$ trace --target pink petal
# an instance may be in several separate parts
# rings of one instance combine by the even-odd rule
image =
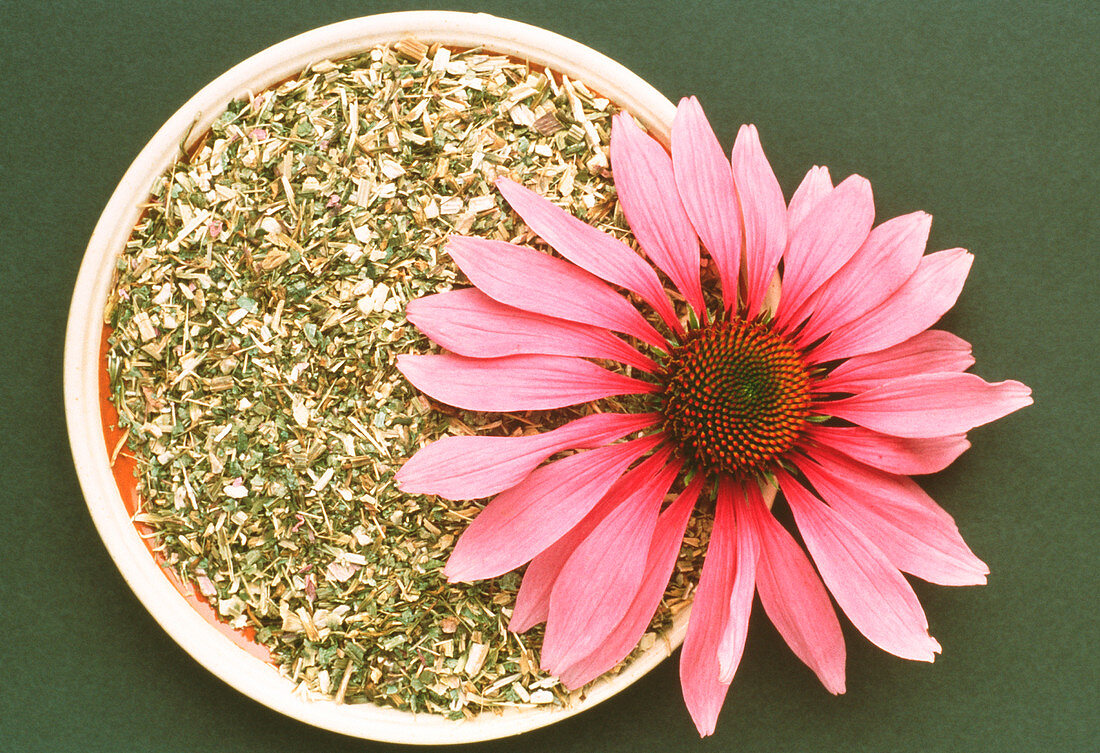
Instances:
[[[671,189],[676,185],[671,158],[660,144],[641,130],[629,115],[619,113],[613,119],[610,149],[614,181],[621,208],[634,235],[647,255],[673,282],[698,315],[705,309],[700,281],[700,260],[698,242],[690,221],[677,193]]]
[[[848,262],[868,237],[874,218],[874,205],[870,183],[860,176],[852,174],[815,205],[803,221],[790,231],[788,246],[783,256],[784,269],[782,280],[783,285],[777,319],[780,326],[796,323],[790,317],[827,279]]]
[[[819,449],[813,453],[813,461],[796,457],[795,462],[825,501],[886,555],[895,567],[925,580],[943,585],[976,585],[985,583],[989,568],[976,557],[963,540],[953,519],[910,479],[883,473],[860,464],[838,453]]]
[[[763,152],[756,129],[753,125],[743,125],[739,131],[732,153],[732,169],[743,221],[745,241],[744,248],[746,271],[745,280],[748,316],[753,318],[759,311],[769,284],[787,244],[787,216],[786,205],[781,188]]]
[[[860,462],[889,473],[905,475],[934,473],[947,467],[970,446],[964,434],[916,439],[895,437],[878,433],[861,427],[836,427],[811,425],[806,428],[806,436],[812,444],[826,447],[839,451]]]
[[[658,312],[667,325],[679,334],[683,330],[665,291],[655,271],[638,253],[621,241],[585,223],[541,196],[506,178],[498,178],[494,183],[512,207],[535,233],[568,260],[602,279],[636,293]]]
[[[508,630],[522,632],[547,619],[553,586],[565,564],[579,545],[587,538],[592,531],[618,504],[625,495],[633,493],[646,482],[649,468],[644,462],[624,474],[581,521],[552,545],[532,559],[525,571]],[[696,486],[690,499],[692,506],[700,488]],[[692,488],[690,484],[678,500],[687,496]],[[662,525],[659,518],[658,529]],[[644,624],[648,626],[648,616]]]
[[[642,479],[638,473],[639,465],[619,478],[616,482],[584,518],[559,539],[532,559],[524,573],[508,629],[514,632],[524,632],[548,618],[550,601],[553,587],[562,569],[577,548],[600,522],[617,506],[623,488],[635,488]]]
[[[666,341],[626,299],[595,276],[570,263],[526,247],[497,241],[457,236],[451,236],[446,248],[461,270],[477,288],[501,303],[532,312],[606,328],[634,336],[658,348],[667,348]]]
[[[808,357],[813,363],[817,363],[881,350],[906,340],[930,327],[952,307],[961,291],[972,262],[972,255],[961,249],[952,249],[923,256],[913,275],[885,301],[853,321],[835,329],[825,342],[809,353]]]
[[[845,692],[845,671],[846,651],[842,632],[828,594],[803,551],[783,526],[778,523],[762,501],[755,501],[748,507],[760,546],[756,577],[756,583],[761,602],[769,618],[790,648],[816,675],[830,693],[837,694]]]
[[[648,372],[657,370],[656,363],[607,330],[576,322],[529,312],[499,303],[475,288],[468,288],[430,295],[410,301],[407,308],[407,319],[435,342],[461,356],[487,358],[523,354],[562,355],[616,360]]]
[[[491,436],[450,436],[442,438],[422,448],[405,463],[394,478],[402,491],[412,494],[435,494],[451,500],[484,498],[518,484],[548,457],[562,450],[599,447],[656,424],[660,419],[659,414],[628,414],[606,413],[586,416],[568,423],[554,430],[530,436],[509,437]]]
[[[757,501],[764,504],[758,484],[750,481],[744,489],[734,489],[733,482],[724,476],[719,482],[718,495],[728,497],[735,514],[735,574],[730,596],[727,622],[722,634],[718,649],[720,673],[719,682],[731,683],[743,654],[755,590],[755,574],[759,549],[749,515],[748,506]]]
[[[799,338],[800,345],[805,346],[832,330],[857,319],[885,301],[911,277],[917,268],[925,249],[932,217],[920,211],[888,220],[872,229],[866,240],[853,257],[825,282],[812,301],[813,315]]]
[[[713,528],[695,596],[680,659],[680,679],[685,703],[701,736],[712,734],[730,683],[720,681],[719,648],[725,627],[730,618],[729,609],[736,571],[736,537],[734,513],[730,495],[719,495],[716,505]]]
[[[641,587],[619,625],[587,656],[560,671],[558,676],[569,690],[579,688],[615,666],[630,653],[645,633],[663,596],[679,554],[684,533],[697,497],[706,479],[703,474],[697,474],[690,484],[660,516],[649,548]]]
[[[882,433],[911,438],[938,437],[965,432],[975,427],[993,421],[1032,403],[1030,388],[1013,380],[990,384],[973,374],[961,373],[938,373],[905,377],[884,383],[865,392],[820,406],[821,411]]]
[[[949,332],[938,330],[927,330],[901,343],[880,351],[850,358],[840,364],[826,377],[816,382],[813,387],[816,392],[861,392],[893,379],[920,374],[964,371],[974,363],[970,344]]]
[[[655,435],[578,453],[540,467],[520,483],[499,494],[478,515],[459,538],[444,570],[450,582],[469,582],[499,576],[529,561],[564,535],[583,518],[635,460],[664,441],[663,435]]]
[[[783,472],[779,470],[777,477],[790,506],[803,539],[824,581],[840,606],[855,626],[875,645],[900,657],[931,662],[942,648],[928,633],[928,625],[923,611],[910,585],[883,553],[852,525]]]
[[[541,658],[542,667],[555,674],[588,655],[600,645],[624,617],[642,584],[649,547],[657,522],[663,500],[683,464],[679,459],[668,462],[672,451],[666,448],[657,452],[641,466],[642,483],[617,499],[615,508],[600,522],[570,556],[553,587]]]
[[[680,100],[671,135],[672,162],[678,192],[692,225],[713,259],[719,275],[726,309],[735,309],[737,301],[737,284],[742,248],[740,211],[735,192],[731,167],[697,99],[692,97]]]
[[[555,408],[583,403],[614,395],[651,393],[660,390],[658,386],[606,370],[588,361],[573,357],[541,355],[521,355],[496,358],[469,358],[450,354],[424,355],[398,355],[397,367],[412,384],[436,400],[460,408],[477,411],[504,412]]]
[[[792,233],[818,203],[832,192],[833,186],[828,168],[823,166],[814,166],[807,173],[802,182],[794,193],[788,206],[788,226]]]

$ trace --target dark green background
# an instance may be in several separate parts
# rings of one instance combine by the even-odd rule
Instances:
[[[352,2],[0,2],[1,97],[0,210],[3,459],[0,463],[0,749],[7,751],[376,751],[390,748],[309,728],[252,702],[207,673],[161,631],[124,584],[93,529],[70,461],[61,398],[61,355],[66,312],[83,250],[99,213],[129,163],[164,120],[199,88],[245,57],[301,31],[354,16],[418,7],[481,10],[542,26],[579,40],[625,64],[671,98],[697,93],[727,147],[741,122],[755,122],[788,196],[809,165],[827,163],[837,178],[856,171],[873,181],[880,219],[921,208],[935,215],[931,248],[965,246],[977,256],[968,286],[945,325],[974,343],[978,373],[990,379],[1017,378],[1033,386],[1037,405],[973,434],[975,447],[948,470],[923,483],[956,517],[972,548],[993,568],[988,587],[955,589],[915,584],[945,654],[933,665],[905,662],[873,648],[849,627],[849,694],[833,699],[788,651],[757,607],[743,663],[713,739],[699,743],[680,697],[675,660],[667,662],[621,695],[581,716],[520,738],[468,748],[489,751],[1085,751],[1100,739],[1097,688],[1097,322],[1098,17],[1095,3],[733,3],[499,2],[431,4]]]

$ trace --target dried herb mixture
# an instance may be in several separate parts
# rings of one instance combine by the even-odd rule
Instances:
[[[538,669],[539,632],[513,635],[506,628],[520,575],[477,584],[447,584],[441,570],[455,538],[481,507],[397,492],[392,475],[418,447],[447,433],[523,433],[563,416],[533,415],[507,420],[429,405],[393,367],[396,354],[428,350],[429,344],[403,318],[408,300],[455,284],[457,274],[440,249],[449,233],[536,242],[492,187],[492,178],[506,174],[558,202],[588,222],[630,240],[609,181],[607,143],[613,106],[586,87],[505,57],[407,41],[339,62],[325,61],[272,89],[235,102],[153,187],[147,208],[120,258],[105,320],[113,329],[107,357],[111,394],[138,465],[141,508],[134,520],[150,528],[163,563],[197,588],[234,627],[249,627],[304,693],[463,718],[489,708],[569,703],[568,691]],[[679,566],[653,627],[658,631],[691,599],[685,574],[699,562],[704,532],[689,532]]]

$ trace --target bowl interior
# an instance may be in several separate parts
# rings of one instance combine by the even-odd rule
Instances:
[[[98,222],[82,263],[70,311],[65,348],[65,406],[73,455],[85,498],[100,535],[131,588],[164,629],[203,666],[240,691],[278,711],[308,723],[342,733],[376,740],[425,744],[458,743],[502,737],[549,724],[592,706],[632,683],[668,655],[683,638],[688,610],[680,613],[667,635],[618,674],[593,684],[584,699],[565,708],[541,707],[481,715],[459,723],[429,714],[415,714],[366,704],[345,705],[302,697],[253,644],[203,614],[201,601],[187,597],[188,586],[170,581],[135,528],[112,472],[104,426],[111,422],[102,399],[101,358],[105,340],[103,313],[111,284],[114,263],[130,235],[154,181],[175,161],[181,144],[195,142],[233,99],[267,88],[321,60],[350,56],[379,44],[409,39],[467,48],[480,47],[521,59],[582,81],[640,119],[655,136],[666,140],[675,108],[664,96],[626,69],[589,48],[545,30],[480,14],[441,12],[413,12],[364,17],[324,27],[280,43],[244,61],[201,90],[161,128],[128,169]]]

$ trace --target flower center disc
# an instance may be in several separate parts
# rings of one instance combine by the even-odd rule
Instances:
[[[691,332],[686,342],[672,351],[666,370],[667,382],[663,393],[665,429],[678,444],[682,455],[713,471],[723,471],[740,477],[768,470],[777,458],[792,448],[804,428],[810,404],[809,379],[798,351],[763,324],[725,319]]]

